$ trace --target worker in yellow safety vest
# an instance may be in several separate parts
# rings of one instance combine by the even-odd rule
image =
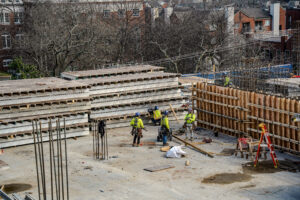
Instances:
[[[162,111],[160,111],[158,106],[155,106],[153,113],[153,117],[151,119],[154,125],[156,125],[158,123],[159,124],[161,120],[162,117],[161,112]]]
[[[225,76],[224,83],[224,87],[226,87],[230,86],[231,82],[230,77],[226,75]]]
[[[185,135],[186,133],[186,139],[188,139],[188,131],[191,135],[190,139],[192,140],[194,139],[193,136],[193,128],[195,120],[195,114],[193,114],[193,111],[190,107],[188,110],[188,115],[187,113],[184,119],[185,121],[184,127],[186,128]]]
[[[168,135],[170,131],[170,129],[168,117],[168,111],[164,111],[163,114],[163,116],[161,120],[161,129],[163,142],[163,146],[166,146],[167,145],[167,141]]]
[[[130,124],[132,127],[132,131],[131,133],[134,137],[132,146],[134,146],[138,147],[140,143],[140,138],[143,137],[142,133],[142,129],[144,129],[144,125],[142,119],[140,118],[140,114],[138,111],[135,115],[135,117],[131,120]]]

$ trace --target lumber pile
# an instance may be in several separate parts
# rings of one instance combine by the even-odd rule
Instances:
[[[162,68],[148,65],[143,66],[136,66],[106,69],[71,72],[64,72],[61,76],[66,79],[75,80],[79,83],[85,84],[90,86],[91,107],[90,120],[107,120],[107,127],[110,128],[129,126],[129,122],[136,112],[140,112],[146,123],[148,123],[147,110],[157,105],[162,110],[170,110],[169,104],[171,104],[182,119],[184,114],[184,109],[182,106],[187,98],[182,96],[180,87],[178,84],[178,74],[162,72]]]
[[[56,128],[56,118],[65,118],[67,130],[67,137],[72,137],[85,135],[89,135],[88,118],[90,107],[89,86],[84,84],[57,78],[42,78],[40,79],[12,80],[6,81],[2,81],[0,87],[0,149],[2,148],[20,145],[33,143],[32,130],[32,121],[37,120],[41,121],[46,140],[47,137],[46,132],[48,129],[48,119],[52,119],[52,128]],[[63,120],[61,120],[61,127],[63,124]]]

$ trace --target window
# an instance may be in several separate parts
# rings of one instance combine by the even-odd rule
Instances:
[[[5,0],[1,0],[1,3],[5,3]]]
[[[133,9],[133,16],[140,16],[140,12],[139,9]]]
[[[124,17],[125,15],[125,9],[119,9],[118,12],[118,16],[120,17]]]
[[[23,13],[21,12],[18,12],[14,13],[14,22],[17,23],[22,23],[23,19]]]
[[[2,40],[2,48],[4,49],[12,47],[11,46],[11,39],[10,35],[6,34],[1,36]]]
[[[257,31],[262,30],[262,21],[255,21],[255,30]]]
[[[9,65],[13,60],[11,59],[4,59],[3,62],[3,67],[8,67]]]
[[[1,12],[0,15],[0,23],[9,23],[10,22],[9,17],[9,13]]]
[[[235,29],[239,29],[240,28],[240,24],[238,23],[237,22],[234,26]]]
[[[109,18],[110,16],[110,10],[104,10],[103,13],[103,17],[105,18]]]
[[[264,23],[264,26],[270,26],[270,20],[266,20]]]
[[[18,47],[22,47],[24,43],[24,35],[22,34],[16,34],[15,36],[15,40],[16,44]]]

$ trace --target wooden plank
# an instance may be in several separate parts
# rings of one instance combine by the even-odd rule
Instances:
[[[171,110],[177,122],[180,123],[180,122],[177,117],[175,112],[171,104],[169,104]]]
[[[186,141],[174,135],[173,136],[174,138],[182,142],[187,145],[191,146],[192,147],[201,153],[208,156],[212,158],[215,157],[213,155],[203,150],[189,142]]]
[[[171,165],[161,165],[159,166],[155,166],[143,169],[146,171],[153,172],[155,172],[160,171],[172,168],[175,168],[175,166]]]

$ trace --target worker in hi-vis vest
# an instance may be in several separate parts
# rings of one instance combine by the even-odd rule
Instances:
[[[188,110],[188,115],[187,113],[184,119],[185,121],[184,127],[186,128],[185,135],[186,133],[186,139],[188,139],[188,131],[191,135],[190,138],[191,140],[195,139],[193,137],[193,129],[195,118],[195,114],[193,114],[193,111],[190,107]]]
[[[142,133],[142,129],[144,129],[144,125],[142,119],[140,118],[140,114],[138,111],[135,115],[135,117],[131,120],[130,125],[132,126],[132,130],[131,133],[134,137],[132,146],[134,146],[138,147],[140,143],[140,138],[143,137]]]
[[[167,141],[168,135],[170,131],[169,121],[168,116],[168,111],[164,111],[163,114],[163,116],[161,120],[161,126],[162,136],[163,142],[163,146],[166,146],[167,145]]]
[[[162,117],[161,112],[162,111],[160,111],[158,106],[155,106],[153,113],[153,115],[151,119],[155,126],[157,123],[159,124],[161,120]]]

